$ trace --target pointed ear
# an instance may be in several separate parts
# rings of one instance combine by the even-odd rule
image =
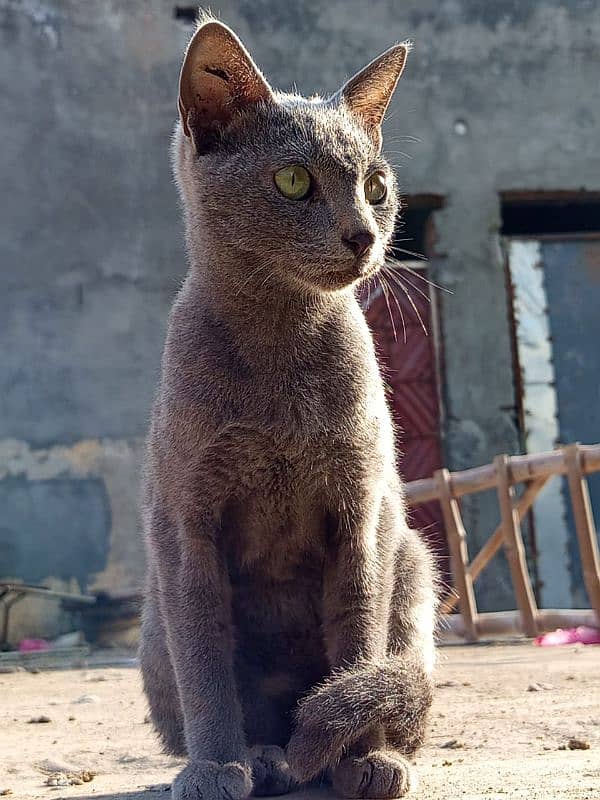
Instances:
[[[361,119],[369,130],[379,142],[381,138],[380,128],[385,113],[397,84],[403,72],[408,54],[411,48],[410,42],[404,42],[390,48],[369,64],[348,81],[338,93],[336,97],[342,100],[350,111]]]
[[[183,131],[193,142],[199,152],[206,146],[202,138],[210,139],[218,129],[226,126],[237,112],[258,102],[272,100],[273,96],[271,89],[240,40],[228,27],[214,20],[201,23],[188,45],[180,75],[178,104]]]

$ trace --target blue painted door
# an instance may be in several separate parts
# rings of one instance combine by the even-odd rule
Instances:
[[[577,441],[584,443],[600,443],[600,238],[575,238],[561,241],[546,240],[541,242],[541,256],[548,308],[548,316],[556,390],[559,441],[565,444]],[[573,600],[575,606],[585,607],[589,604],[583,587],[580,560],[576,544],[576,537],[568,495],[563,487],[568,530]],[[597,524],[600,525],[600,472],[589,477],[589,487]]]

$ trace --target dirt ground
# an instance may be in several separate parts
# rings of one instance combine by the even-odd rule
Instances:
[[[584,800],[600,797],[600,647],[536,648],[531,643],[442,647],[436,677],[438,686],[428,744],[415,760],[421,781],[415,797],[433,800],[460,798],[471,800],[565,798]],[[15,798],[95,798],[99,800],[151,800],[168,795],[168,784],[178,769],[178,762],[161,754],[146,719],[146,711],[136,667],[94,667],[90,665],[84,669],[0,674],[0,792]],[[47,770],[62,767],[65,772],[95,771],[94,779],[77,786],[46,786]],[[568,749],[570,739],[576,739],[589,749]],[[313,798],[325,794],[316,790],[302,793]],[[30,721],[41,717],[50,721]]]

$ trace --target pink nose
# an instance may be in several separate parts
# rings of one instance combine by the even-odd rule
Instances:
[[[347,237],[342,237],[343,242],[353,253],[356,258],[359,258],[366,253],[373,244],[375,240],[373,234],[366,230],[360,230]]]

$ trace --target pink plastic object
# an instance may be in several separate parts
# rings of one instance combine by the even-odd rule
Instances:
[[[50,643],[43,639],[33,638],[26,638],[21,641],[18,648],[19,652],[24,652],[45,651],[50,649]]]
[[[534,644],[540,646],[554,646],[572,644],[582,644],[587,645],[600,644],[600,629],[594,628],[587,626],[578,626],[580,627],[565,629],[558,629],[552,632],[539,636],[534,640]]]

